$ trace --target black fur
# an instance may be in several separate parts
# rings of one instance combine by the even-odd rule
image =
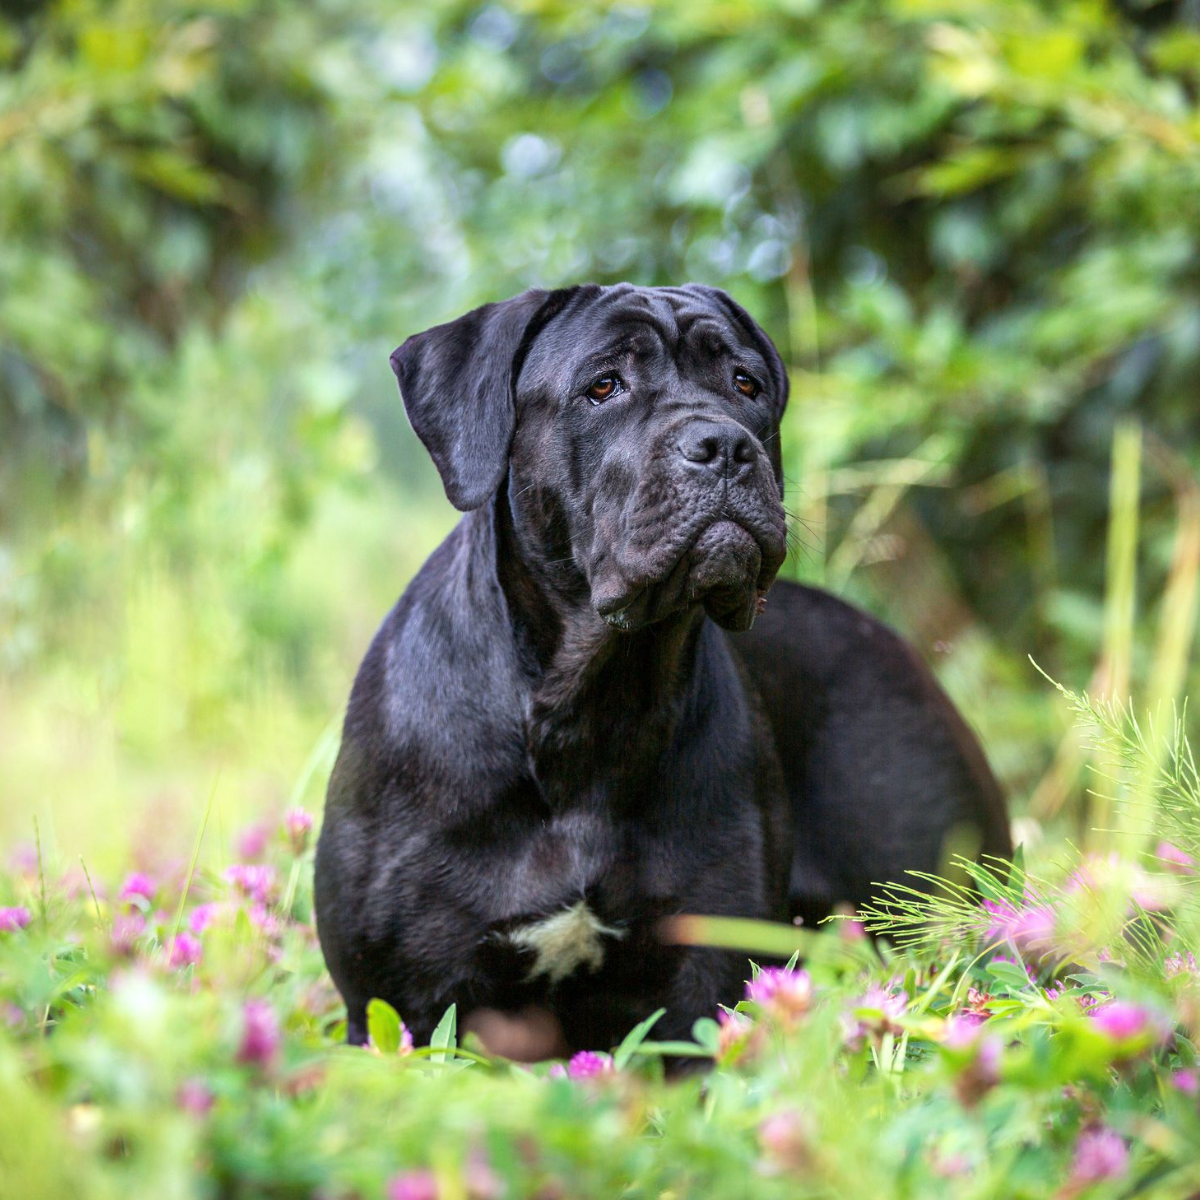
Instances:
[[[447,1005],[515,1011],[533,1002],[555,1012],[570,1047],[606,1047],[658,1005],[669,1009],[655,1036],[686,1036],[695,1019],[739,998],[747,960],[738,954],[663,944],[660,919],[683,912],[813,920],[839,901],[865,901],[872,882],[935,867],[950,830],[969,825],[986,853],[1010,852],[1003,800],[978,745],[926,669],[883,625],[826,594],[774,579],[785,553],[778,429],[788,380],[772,342],[731,298],[711,288],[586,287],[529,293],[412,337],[392,356],[409,416],[464,518],[423,567],[375,636],[354,685],[316,859],[316,910],[322,950],[348,1008],[350,1041],[365,1040],[365,1003],[376,995],[391,1002],[422,1040]],[[552,982],[510,934],[583,901],[602,925],[603,964]],[[598,377],[620,377],[621,390],[597,404],[586,393]],[[738,391],[735,371],[754,381],[758,395]]]

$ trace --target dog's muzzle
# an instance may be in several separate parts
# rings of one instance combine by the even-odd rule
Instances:
[[[736,631],[749,629],[782,562],[786,549],[784,516],[772,474],[761,447],[750,433],[735,422],[703,419],[690,422],[678,434],[669,459],[679,500],[679,515],[668,518],[671,527],[663,529],[661,543],[636,557],[625,580],[594,597],[596,611],[613,627],[628,632],[695,605],[702,605],[710,617],[725,628]],[[682,544],[671,545],[675,529],[683,532]]]

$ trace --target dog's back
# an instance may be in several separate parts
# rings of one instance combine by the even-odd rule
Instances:
[[[790,891],[794,908],[807,922],[821,917],[837,902],[859,904],[869,899],[877,882],[907,880],[907,870],[938,871],[949,852],[1010,856],[1011,846],[1002,793],[977,741],[926,666],[902,639],[876,619],[818,589],[780,580],[772,590],[766,610],[748,633],[728,635],[757,686],[773,730],[792,807],[794,852]]]

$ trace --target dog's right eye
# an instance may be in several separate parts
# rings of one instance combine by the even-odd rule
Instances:
[[[612,375],[606,375],[598,378],[592,382],[586,390],[586,395],[593,404],[600,404],[621,392],[622,386],[619,377]]]

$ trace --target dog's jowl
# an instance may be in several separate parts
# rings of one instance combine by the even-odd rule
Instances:
[[[363,1042],[367,1001],[385,998],[422,1039],[452,1001],[461,1012],[549,1010],[567,1048],[605,1048],[656,1007],[667,1008],[655,1036],[686,1037],[695,1019],[739,998],[748,962],[737,953],[670,944],[661,937],[664,918],[689,913],[814,921],[837,903],[866,901],[874,882],[937,869],[947,835],[968,833],[983,853],[1010,851],[1003,801],[978,744],[912,650],[877,621],[824,593],[775,579],[786,555],[779,425],[789,386],[777,349],[742,308],[714,288],[583,287],[526,293],[412,337],[391,357],[408,414],[463,518],[414,579],[376,635],[354,683],[316,860],[316,907],[322,950],[348,1008],[349,1040]]]

